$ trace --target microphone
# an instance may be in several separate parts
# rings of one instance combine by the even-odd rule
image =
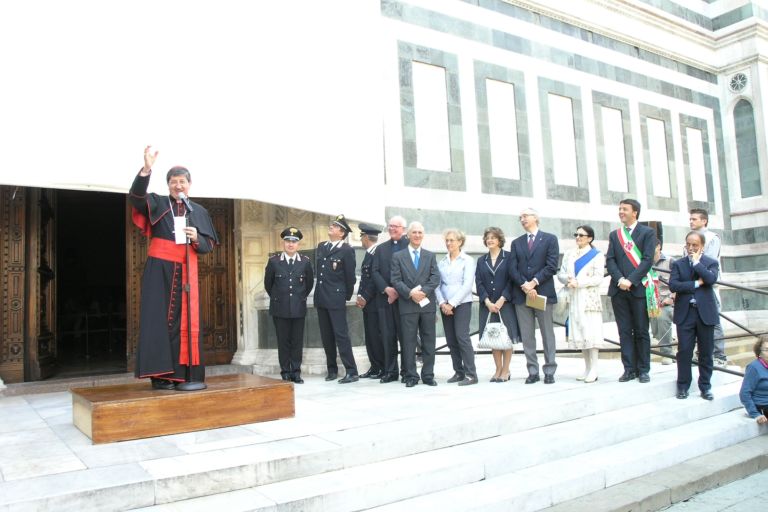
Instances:
[[[178,197],[184,204],[186,208],[189,212],[193,212],[193,209],[188,198],[183,192],[179,192]]]

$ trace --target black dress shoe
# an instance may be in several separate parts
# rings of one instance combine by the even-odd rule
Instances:
[[[540,379],[538,374],[534,375],[530,375],[526,378],[525,383],[526,384],[532,384],[538,382]]]
[[[544,384],[553,384],[555,381],[554,376],[552,375],[545,375],[544,380]]]
[[[436,386],[438,385],[436,381],[433,379],[426,379],[422,380],[423,384],[430,386]]]
[[[371,378],[374,373],[376,373],[372,368],[362,374],[359,375],[360,378]]]
[[[409,388],[416,386],[418,382],[417,380],[409,379],[405,381],[405,385],[408,389]]]
[[[287,381],[291,381],[293,380],[291,375],[289,374],[282,374],[281,376],[282,380]]]
[[[701,392],[701,398],[706,400],[711,401],[714,399],[714,396],[711,391],[707,390]]]
[[[152,388],[159,390],[175,390],[175,384],[173,381],[162,379],[152,379]]]
[[[646,383],[650,382],[650,378],[648,374],[649,373],[640,373],[638,377],[639,382],[642,383]]]
[[[458,382],[459,387],[460,386],[464,386],[473,385],[478,383],[478,381],[477,377],[473,376],[467,376],[466,378]]]
[[[356,375],[352,375],[348,374],[343,377],[344,378],[338,380],[338,383],[342,384],[351,383],[359,381],[360,376]]]
[[[455,373],[452,377],[447,380],[447,383],[455,383],[464,380],[464,376],[457,373]]]
[[[304,382],[304,380],[298,375],[294,375],[292,381],[295,383],[299,384],[303,384]]]
[[[380,379],[380,383],[384,383],[397,382],[399,378],[395,375],[388,375],[384,374]]]
[[[337,379],[338,375],[336,372],[329,372],[325,378],[325,381],[332,381]]]
[[[380,370],[376,372],[372,374],[371,374],[369,378],[374,379],[379,379],[385,376],[385,372],[382,370]]]
[[[618,380],[620,382],[625,382],[636,379],[636,374],[632,371],[625,370],[625,371],[622,375]]]
[[[686,390],[678,389],[676,396],[677,399],[684,399],[688,398],[688,391]]]

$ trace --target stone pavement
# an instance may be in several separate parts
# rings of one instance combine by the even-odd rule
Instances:
[[[768,469],[761,472],[711,490],[700,493],[686,500],[666,508],[664,512],[752,512],[766,509],[766,491],[768,487]]]

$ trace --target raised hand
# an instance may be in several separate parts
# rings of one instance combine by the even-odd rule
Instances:
[[[152,145],[145,146],[144,155],[144,166],[141,171],[141,174],[144,176],[149,175],[160,151],[151,152]]]

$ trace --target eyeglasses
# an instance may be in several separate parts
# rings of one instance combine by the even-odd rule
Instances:
[[[589,235],[588,234],[578,233],[573,233],[573,236],[576,238],[585,237],[589,237]]]

